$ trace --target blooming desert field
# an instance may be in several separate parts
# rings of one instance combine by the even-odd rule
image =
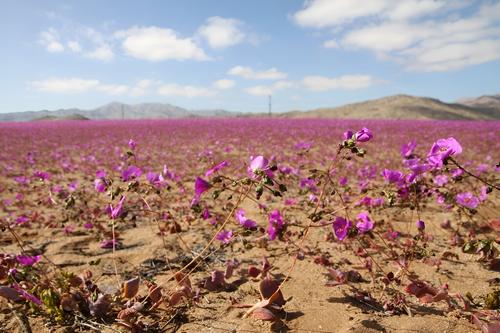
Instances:
[[[253,119],[193,119],[146,121],[63,121],[0,124],[0,191],[1,195],[0,236],[0,332],[71,332],[88,331],[121,332],[477,332],[500,332],[500,289],[498,247],[500,240],[500,217],[499,200],[500,122],[422,121],[381,121]]]

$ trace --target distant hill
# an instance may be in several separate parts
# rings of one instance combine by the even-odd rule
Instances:
[[[273,114],[274,117],[293,118],[383,119],[434,119],[491,120],[500,120],[500,94],[458,101],[454,103],[446,103],[436,99],[424,97],[418,97],[407,95],[397,95],[331,108],[320,108],[308,111],[295,111]],[[115,102],[90,110],[83,110],[75,108],[52,111],[45,110],[9,113],[0,113],[0,121],[20,121],[43,120],[74,119],[163,119],[213,117],[266,117],[268,113],[244,113],[232,112],[220,109],[190,110],[164,103],[145,103],[132,105]]]
[[[42,120],[71,119],[81,117],[94,120],[103,119],[169,119],[180,118],[203,117],[233,117],[241,115],[240,113],[231,112],[219,109],[211,110],[189,110],[169,104],[161,103],[144,103],[131,105],[117,102],[113,102],[103,106],[89,110],[83,110],[75,108],[51,111],[47,110],[37,111],[31,111],[0,114],[0,121],[21,121]]]
[[[423,97],[418,97],[407,95],[396,95],[378,99],[331,108],[321,108],[309,111],[293,111],[282,114],[282,117],[299,118],[335,118],[358,119],[456,119],[483,120],[500,119],[500,109],[492,110],[488,110],[478,109],[473,106],[455,103],[446,103],[436,99]]]
[[[493,95],[487,96],[489,95],[482,96],[475,98],[459,100],[457,103],[471,107],[478,110],[481,110],[486,113],[494,114],[500,112],[500,94],[495,94],[497,95]]]

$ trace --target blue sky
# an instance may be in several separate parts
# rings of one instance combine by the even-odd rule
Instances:
[[[76,107],[92,108],[114,101],[130,103],[163,102],[194,109],[217,108],[239,111],[262,111],[267,109],[267,95],[273,94],[273,111],[282,111],[340,105],[400,93],[433,97],[448,101],[479,95],[500,93],[500,1],[438,0],[263,0],[241,1],[230,0],[134,1],[7,1],[1,3],[0,18],[0,74],[0,112],[8,112]]]

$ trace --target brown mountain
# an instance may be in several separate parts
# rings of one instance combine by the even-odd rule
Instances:
[[[418,97],[407,95],[396,95],[378,99],[331,108],[321,108],[309,111],[295,111],[284,113],[282,117],[301,118],[335,118],[358,119],[450,119],[487,120],[500,119],[500,108],[494,110],[488,109],[482,109],[463,104],[453,103],[446,103],[436,99],[423,97]]]
[[[457,103],[480,110],[488,113],[494,114],[500,112],[500,93],[495,95],[486,95],[475,98],[466,99],[460,100]]]

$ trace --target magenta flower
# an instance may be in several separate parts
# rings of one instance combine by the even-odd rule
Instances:
[[[482,186],[480,191],[479,200],[481,202],[485,201],[488,197],[488,187],[486,186]]]
[[[105,178],[106,176],[106,171],[104,170],[100,170],[96,171],[96,177],[99,178]]]
[[[229,165],[230,164],[226,161],[222,161],[222,162],[218,164],[212,168],[210,169],[205,173],[205,177],[208,177],[217,172],[221,169]]]
[[[343,136],[344,140],[351,140],[352,138],[354,133],[352,132],[354,131],[349,130],[345,132],[344,131]]]
[[[15,220],[17,225],[21,225],[29,221],[29,218],[23,215],[21,216],[20,216]]]
[[[20,255],[16,256],[16,261],[23,266],[32,266],[37,263],[41,260],[41,255],[30,256],[26,255]]]
[[[113,208],[113,207],[110,203],[109,208],[110,217],[113,219],[115,219],[119,217],[123,212],[123,205],[125,198],[125,196],[122,196],[116,207]]]
[[[401,147],[401,153],[402,157],[407,158],[409,158],[412,154],[413,156],[414,149],[416,148],[417,144],[415,141],[412,141],[406,144]]]
[[[200,198],[202,194],[211,188],[211,185],[205,180],[200,177],[197,177],[195,181],[195,197]]]
[[[443,166],[443,162],[448,158],[453,155],[457,155],[462,152],[462,148],[460,144],[452,137],[446,139],[440,139],[435,142],[431,148],[429,152],[427,157],[430,164],[434,166],[435,168],[439,168]]]
[[[94,180],[94,187],[96,191],[101,193],[104,192],[105,192],[106,188],[107,187],[105,182],[100,178],[98,178]]]
[[[416,225],[417,229],[422,231],[425,230],[425,222],[421,220],[418,220],[416,223]]]
[[[18,176],[14,177],[14,180],[21,185],[25,185],[29,184],[29,179],[25,176]]]
[[[382,175],[387,182],[392,183],[400,184],[401,183],[404,181],[404,176],[402,172],[397,170],[393,170],[385,169],[384,170],[382,173]]]
[[[364,233],[368,232],[374,228],[374,223],[370,218],[368,214],[368,212],[363,212],[357,215],[358,222],[356,225],[357,229],[362,233]]]
[[[332,225],[334,232],[338,240],[342,241],[347,237],[349,230],[352,225],[351,221],[348,220],[341,217],[337,217]]]
[[[80,184],[76,181],[74,181],[69,184],[68,183],[68,188],[69,192],[75,192],[79,185]]]
[[[50,179],[50,174],[47,172],[41,171],[37,171],[34,173],[34,177],[37,178],[42,181],[45,181]]]
[[[366,142],[372,139],[373,137],[372,132],[368,129],[364,127],[362,129],[354,134],[357,142]]]
[[[124,181],[128,181],[134,178],[138,178],[142,175],[142,171],[141,169],[137,167],[132,165],[133,166],[130,166],[122,172],[121,176],[123,180]]]
[[[209,208],[205,208],[202,213],[202,217],[205,221],[206,220],[212,217],[212,215],[211,215],[209,210],[207,209]]]
[[[222,230],[216,235],[216,239],[226,244],[227,244],[231,241],[233,236],[233,232],[230,230]]]
[[[236,219],[243,228],[248,229],[256,228],[257,227],[257,223],[256,222],[245,217],[245,212],[243,209],[239,209],[235,214],[235,217]]]
[[[42,304],[41,300],[35,296],[29,293],[23,289],[17,284],[13,284],[13,288],[20,294],[20,296],[26,300],[31,302],[39,306],[43,305]]]
[[[267,231],[270,240],[274,240],[282,229],[284,225],[284,221],[282,216],[278,209],[276,209],[270,213],[268,217],[269,225]]]
[[[477,208],[479,204],[479,199],[469,192],[464,192],[466,193],[461,193],[457,194],[456,198],[456,202],[461,205],[468,208],[473,209]]]
[[[116,248],[120,245],[118,241],[115,239],[107,239],[100,242],[100,248],[107,249],[112,249],[114,245],[115,249]]]
[[[128,143],[128,145],[131,150],[135,150],[135,149],[137,145],[137,143],[132,139],[130,139]]]
[[[448,177],[445,175],[438,175],[436,176],[435,176],[433,181],[436,185],[441,186],[445,185],[448,181]]]
[[[269,162],[265,157],[261,156],[257,156],[257,157],[252,158],[248,171],[249,177],[255,179],[260,179],[260,177],[264,174],[268,176],[269,178],[273,178],[273,173],[271,172]]]
[[[161,173],[158,174],[154,172],[149,172],[146,174],[146,178],[150,184],[158,188],[161,188],[167,185],[163,176]]]

